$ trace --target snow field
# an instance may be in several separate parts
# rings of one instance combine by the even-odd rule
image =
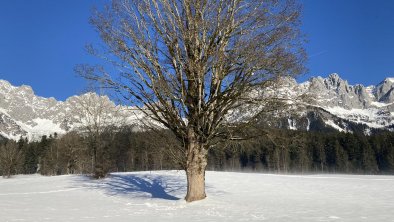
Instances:
[[[204,200],[187,204],[183,199],[186,191],[186,179],[183,171],[153,171],[151,172],[115,173],[103,180],[90,180],[87,176],[74,175],[47,177],[36,175],[22,175],[9,179],[0,179],[0,221],[157,221],[295,221],[394,221],[394,176],[327,175],[283,175],[248,173],[214,172],[207,172],[206,176],[207,192],[208,197]]]

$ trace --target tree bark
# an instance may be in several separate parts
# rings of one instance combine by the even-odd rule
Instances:
[[[207,151],[202,144],[195,140],[196,136],[189,133],[189,137],[187,153],[187,157],[186,170],[185,168],[187,179],[187,193],[185,199],[188,202],[190,202],[204,199],[206,197],[205,188],[205,172],[207,164]]]

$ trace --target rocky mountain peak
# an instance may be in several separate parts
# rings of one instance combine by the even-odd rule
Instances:
[[[33,90],[29,85],[13,86],[6,80],[0,80],[0,135],[17,140],[21,136],[26,137],[30,140],[39,138],[43,135],[49,135],[55,133],[62,134],[72,129],[76,126],[81,123],[82,110],[78,115],[78,111],[82,106],[100,109],[100,111],[111,118],[114,118],[114,110],[118,110],[117,106],[106,96],[100,96],[94,93],[89,93],[70,97],[65,101],[57,101],[54,97],[46,98],[35,95]],[[123,112],[119,114],[126,119],[131,113]]]
[[[306,98],[302,105],[320,109],[329,114],[324,114],[325,118],[331,118],[332,116],[359,124],[365,124],[369,127],[377,128],[394,129],[394,78],[387,78],[378,85],[366,87],[360,84],[354,85],[350,85],[337,74],[334,73],[325,78],[321,77],[314,77],[303,83],[298,83],[292,78],[286,77],[282,79],[281,87],[278,92],[278,95],[292,97]],[[116,110],[116,105],[107,97],[101,97],[96,94],[92,93],[77,96],[73,96],[62,102],[52,98],[44,98],[35,95],[33,90],[30,86],[24,85],[18,87],[11,84],[5,80],[0,80],[0,135],[18,140],[21,135],[30,139],[55,133],[61,134],[73,129],[77,123],[79,116],[73,111],[83,99],[87,101],[86,106],[95,106],[100,105],[109,111]],[[122,112],[123,117],[131,121],[135,121],[136,113]],[[308,112],[301,108],[294,111],[289,110],[285,112],[289,115],[293,112],[306,116]],[[332,119],[326,119],[327,124],[329,125],[334,123]],[[291,120],[293,129],[297,124]],[[309,120],[305,119],[305,124],[299,125],[308,125]]]
[[[0,79],[0,92],[3,93],[8,92],[12,90],[12,88],[14,88],[8,81]]]
[[[326,79],[328,81],[332,83],[332,85],[337,85],[337,83],[339,83],[343,81],[340,77],[339,74],[335,73],[333,73],[329,75]]]
[[[31,86],[25,85],[21,85],[23,86],[20,86],[18,91],[23,91],[28,94],[34,95],[34,92]]]
[[[349,86],[348,82],[340,78],[340,76],[336,73],[332,73],[334,74],[330,74],[324,81],[327,86],[328,89],[332,89],[336,91],[337,91],[338,94],[342,94],[349,93],[351,90]]]
[[[365,108],[370,103],[368,94],[364,86],[360,85],[353,86],[349,85],[347,81],[340,78],[340,77],[337,73],[333,73],[326,78],[318,77],[314,77],[309,80],[309,88],[307,89],[308,93],[313,99],[315,104],[331,107],[336,106],[342,107],[347,109],[356,108]]]
[[[393,93],[391,92],[394,87],[394,78],[386,78],[386,79],[377,85],[374,90],[374,94],[377,100],[381,102],[383,102],[390,103],[394,101]]]

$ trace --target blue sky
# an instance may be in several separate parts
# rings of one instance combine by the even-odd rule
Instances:
[[[32,86],[37,95],[63,100],[70,96],[82,92],[86,84],[84,80],[77,77],[73,71],[74,65],[82,63],[89,63],[94,64],[101,61],[85,53],[84,46],[88,43],[99,43],[98,37],[88,21],[93,6],[102,4],[106,0],[0,0],[0,79],[5,79],[16,85],[28,84]],[[336,72],[352,84],[360,83],[366,85],[377,84],[385,78],[394,75],[394,1],[390,0],[299,0],[303,5],[302,29],[309,41],[305,46],[310,57],[307,66],[310,72],[300,77],[300,82],[312,76],[326,76],[331,73]]]
[[[101,61],[85,53],[85,44],[97,42],[98,38],[95,31],[88,22],[92,9],[94,5],[105,1],[91,0],[0,0],[0,79],[4,79],[9,81],[14,85],[20,85],[25,84],[31,86],[37,95],[64,100],[68,97],[82,92],[85,88],[86,82],[75,74],[73,70],[76,64],[85,63],[95,63]]]
[[[365,85],[376,84],[383,80],[386,77],[394,75],[394,1],[390,0],[303,0],[304,9],[303,22],[303,30],[307,35],[309,42],[306,47],[310,58],[307,65],[310,69],[310,73],[304,77],[320,75],[326,75],[332,72],[336,72],[340,74],[342,78],[347,79],[351,84],[360,83]]]

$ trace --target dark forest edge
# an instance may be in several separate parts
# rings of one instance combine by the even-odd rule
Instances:
[[[210,149],[208,156],[208,170],[224,171],[247,171],[277,173],[341,173],[364,174],[394,174],[394,133],[385,131],[379,132],[369,136],[364,135],[338,132],[313,132],[272,129],[269,134],[263,134],[247,140],[219,142],[214,149]],[[63,135],[43,136],[39,142],[31,142],[21,138],[18,142],[2,140],[0,148],[0,172],[5,178],[15,174],[30,174],[39,173],[43,175],[82,174],[96,174],[104,176],[110,172],[126,172],[131,171],[183,169],[181,161],[181,145],[170,132],[164,130],[159,132],[147,131],[143,132],[134,130],[130,126],[121,129],[104,131],[100,136],[100,144],[90,144],[92,140],[74,132]],[[96,145],[97,159],[94,167],[92,149]]]

